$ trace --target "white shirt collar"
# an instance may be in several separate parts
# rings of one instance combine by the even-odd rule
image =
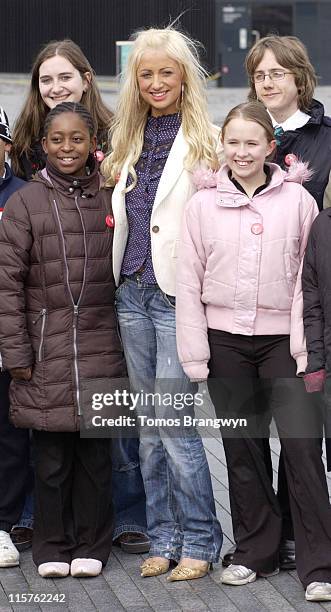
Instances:
[[[299,128],[304,126],[310,119],[310,115],[307,114],[298,109],[298,110],[282,123],[277,122],[269,111],[268,112],[271,118],[274,127],[281,126],[284,131],[295,130]]]
[[[6,169],[5,167],[4,173],[1,178],[3,178],[4,179],[6,175]]]

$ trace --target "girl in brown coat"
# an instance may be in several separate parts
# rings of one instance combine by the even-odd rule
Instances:
[[[109,439],[79,438],[79,417],[81,409],[81,385],[84,380],[122,376],[125,370],[114,310],[114,283],[110,263],[113,232],[110,211],[110,191],[100,188],[100,177],[92,154],[96,146],[95,125],[89,112],[80,104],[67,102],[58,105],[49,112],[45,123],[43,145],[47,158],[46,168],[37,174],[37,178],[11,197],[7,203],[0,230],[0,340],[3,363],[13,377],[11,393],[11,417],[15,426],[33,429],[36,449],[36,523],[33,545],[33,557],[41,576],[97,575],[108,560],[112,537],[111,464]]]

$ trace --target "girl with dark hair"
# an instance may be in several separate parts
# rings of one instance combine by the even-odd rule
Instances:
[[[32,429],[35,448],[35,526],[33,542],[33,557],[41,577],[92,576],[99,574],[109,555],[112,540],[113,520],[111,486],[111,447],[108,439],[79,438],[79,416],[81,409],[80,387],[84,380],[112,376],[116,378],[125,374],[125,366],[117,330],[114,302],[115,286],[110,262],[113,228],[106,222],[111,210],[110,190],[100,188],[100,178],[94,155],[96,143],[96,127],[93,118],[84,106],[70,101],[56,105],[46,116],[42,146],[46,156],[46,167],[22,190],[14,194],[7,203],[0,229],[1,255],[3,264],[0,273],[0,336],[3,364],[13,377],[11,393],[11,417],[15,426]]]
[[[41,143],[44,125],[50,110],[63,101],[79,102],[90,112],[96,127],[96,158],[100,163],[108,148],[108,134],[113,114],[102,101],[93,68],[78,45],[71,40],[50,41],[39,53],[32,67],[31,82],[26,102],[16,122],[14,132],[14,142],[11,153],[12,167],[19,176],[28,180],[46,165],[46,155]],[[146,526],[145,495],[139,465],[134,459],[136,443],[134,439],[117,438],[113,442],[114,467],[113,476],[116,494],[114,499],[116,514],[116,522],[113,540],[128,552],[147,552],[149,548],[149,540],[145,534]],[[31,539],[31,530],[27,531],[26,527],[32,527],[31,508],[33,501],[29,493],[24,511],[27,516],[22,517],[12,533],[13,540],[18,543]]]
[[[12,168],[16,175],[28,180],[39,170],[45,166],[45,154],[41,145],[44,123],[50,109],[54,108],[58,103],[66,101],[79,102],[87,108],[91,115],[97,128],[97,147],[99,162],[108,148],[108,132],[112,118],[112,113],[103,102],[98,87],[94,71],[89,62],[78,45],[69,39],[60,41],[53,41],[49,43],[41,50],[36,58],[32,68],[30,87],[26,101],[21,112],[16,121],[13,134],[13,140],[14,144],[11,152]]]

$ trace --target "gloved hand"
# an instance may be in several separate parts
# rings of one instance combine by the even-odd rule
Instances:
[[[315,372],[309,373],[304,375],[304,381],[307,393],[318,392],[323,391],[326,377],[326,372],[324,368],[320,370]]]
[[[14,368],[10,370],[9,370],[11,377],[15,380],[21,380],[28,381],[31,379],[32,375],[32,367],[23,368],[19,367],[20,368]]]

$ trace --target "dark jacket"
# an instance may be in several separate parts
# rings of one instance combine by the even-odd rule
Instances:
[[[324,388],[324,395],[325,399],[324,406],[324,421],[328,470],[331,470],[331,208],[319,213],[312,226],[305,253],[302,276],[303,300],[304,305],[303,314],[308,356],[308,362],[306,374],[326,370],[326,378]]]
[[[319,214],[313,223],[307,245],[303,264],[302,281],[304,308],[303,314],[308,356],[308,364],[306,373],[312,373],[325,368],[331,377],[331,209],[327,209]]]
[[[31,151],[28,156],[27,153],[23,153],[20,158],[19,167],[20,169],[19,174],[25,181],[29,181],[41,170],[45,167],[46,163],[46,155],[41,145],[41,141],[37,141],[31,146]]]
[[[80,396],[82,382],[89,379],[123,376],[125,371],[114,306],[115,289],[111,261],[113,229],[106,224],[106,217],[111,213],[111,191],[100,188],[100,178],[96,168],[89,177],[77,178],[59,174],[49,165],[22,190],[14,194],[7,203],[0,226],[0,344],[4,367],[8,369],[33,366],[32,381],[13,381],[11,388],[11,419],[16,426],[52,431],[74,431],[79,428]]]
[[[277,157],[273,160],[283,168],[286,168],[285,158],[287,154],[292,153],[302,160],[309,162],[309,166],[314,172],[312,178],[307,182],[303,184],[315,199],[321,211],[323,207],[323,199],[324,191],[328,182],[331,165],[331,118],[324,115],[324,107],[320,102],[313,100],[312,108],[308,111],[311,116],[310,120],[302,127],[295,130],[290,130],[283,133],[280,137],[280,143],[277,147]]]
[[[5,177],[0,177],[0,220],[1,218],[4,206],[9,197],[16,191],[27,184],[24,181],[14,176],[9,165],[5,162]],[[2,363],[1,354],[0,355],[0,367],[2,367]]]
[[[26,184],[24,181],[13,175],[10,167],[6,162],[5,167],[6,174],[4,178],[0,177],[0,211],[2,210],[6,202],[11,195]]]

